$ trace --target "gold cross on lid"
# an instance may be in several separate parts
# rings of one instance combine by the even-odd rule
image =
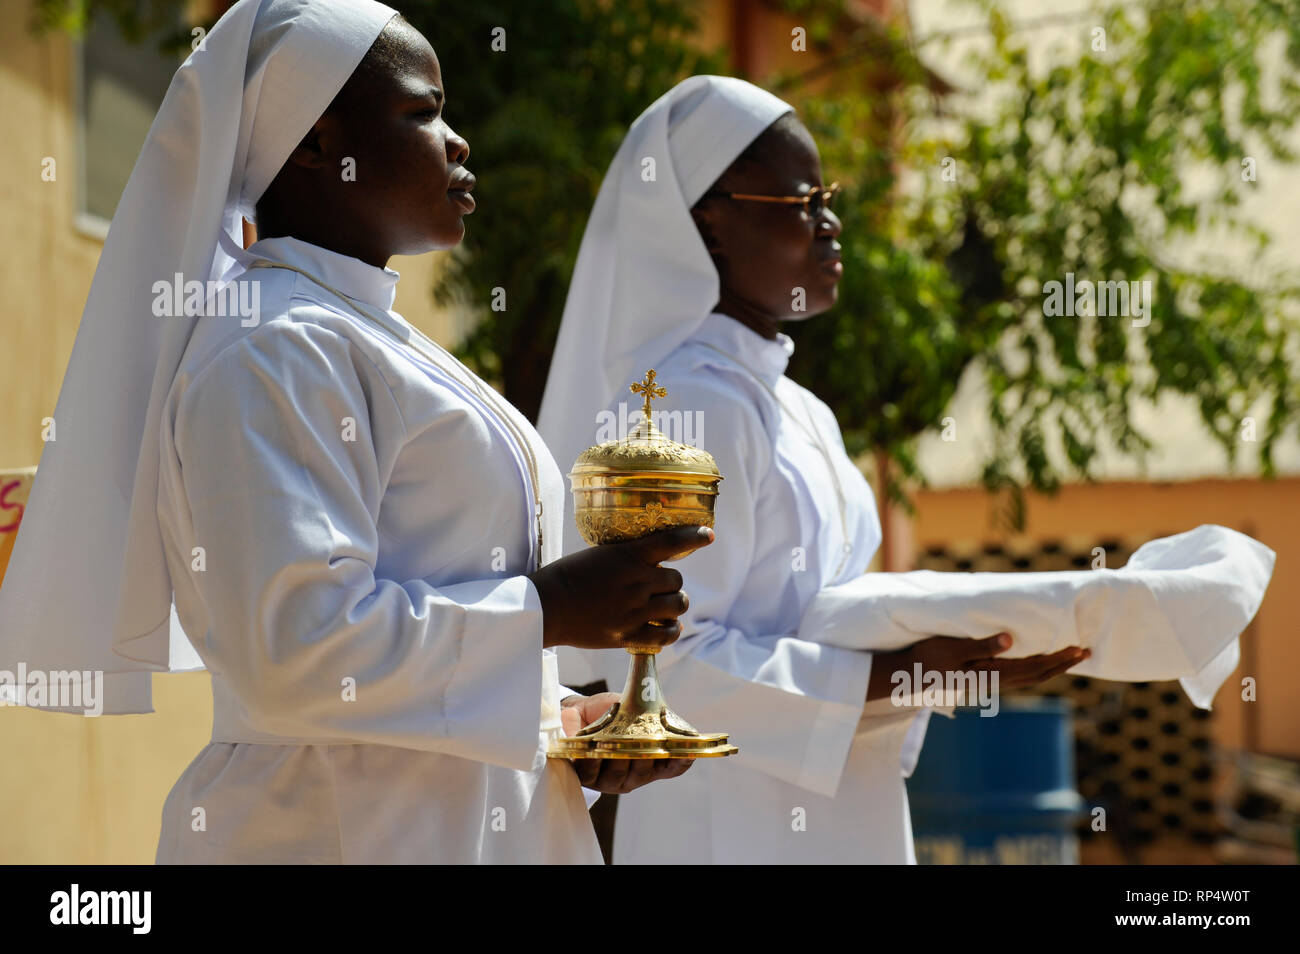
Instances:
[[[667,393],[666,388],[656,385],[656,372],[653,368],[646,372],[644,381],[634,383],[630,385],[630,392],[644,395],[643,412],[644,418],[647,422],[651,421],[651,400],[664,397]]]

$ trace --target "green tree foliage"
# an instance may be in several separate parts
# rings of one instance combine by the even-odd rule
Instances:
[[[150,42],[162,49],[175,53],[190,45],[190,32],[177,30],[177,23],[187,14],[188,0],[34,0],[31,21],[33,29],[37,31],[56,29],[78,34],[84,33],[96,17],[109,17],[127,40],[136,43]]]
[[[1300,111],[1300,0],[1185,0],[1116,6],[1064,22],[1084,36],[1076,51],[1039,68],[1031,51],[1041,35],[1010,22],[994,0],[979,0],[985,36],[974,89],[952,91],[923,67],[914,42],[898,26],[853,18],[846,0],[771,0],[806,23],[815,65],[799,74],[755,78],[795,103],[821,145],[825,169],[847,186],[841,209],[845,265],[840,301],[832,313],[790,328],[799,345],[790,372],[824,397],[840,419],[850,451],[889,455],[903,476],[922,479],[913,452],[917,435],[938,427],[963,374],[983,374],[996,440],[983,464],[985,485],[1011,491],[1013,505],[1025,486],[1051,491],[1066,477],[1089,477],[1103,445],[1140,457],[1151,440],[1133,424],[1134,401],[1176,394],[1195,400],[1208,431],[1233,459],[1239,446],[1242,417],[1260,401],[1266,409],[1256,434],[1262,469],[1272,474],[1274,447],[1298,418],[1296,286],[1290,275],[1243,274],[1234,261],[1193,261],[1179,251],[1186,238],[1206,232],[1263,250],[1270,239],[1237,212],[1242,195],[1258,186],[1243,176],[1245,159],[1272,188],[1294,159],[1286,145]],[[429,37],[440,57],[449,93],[448,121],[470,140],[480,206],[437,294],[468,306],[479,321],[460,349],[467,361],[500,384],[511,401],[535,418],[578,244],[605,169],[631,120],[686,74],[723,69],[725,51],[701,54],[692,44],[700,8],[688,0],[485,2],[466,4],[411,0],[402,12]],[[1119,317],[1045,317],[1044,286],[1069,274],[1085,280],[1151,281],[1155,299],[1145,328]],[[132,30],[168,24],[170,0],[35,0],[38,23],[75,27],[96,7],[110,11]],[[495,288],[505,291],[506,310],[490,310]],[[1213,189],[1188,187],[1193,172],[1213,182]],[[1095,28],[1105,30],[1105,50],[1092,48]]]
[[[456,5],[445,0],[409,0],[399,5],[404,16],[429,39],[439,58],[448,94],[447,120],[471,145],[470,169],[476,174],[478,209],[467,221],[467,235],[435,293],[441,302],[467,308],[477,321],[459,349],[461,357],[495,383],[513,403],[535,421],[580,239],[605,171],[632,120],[681,78],[699,72],[719,72],[725,60],[694,45],[698,5],[687,0],[641,0],[611,3],[604,0],[484,0]],[[128,36],[139,40],[163,32],[173,43],[190,39],[173,31],[180,0],[34,0],[36,25],[80,30],[100,11],[114,17]],[[492,311],[494,288],[504,291],[505,311]]]
[[[1275,442],[1297,422],[1299,337],[1294,276],[1242,269],[1236,260],[1190,261],[1185,239],[1208,229],[1238,248],[1265,249],[1271,239],[1237,212],[1253,169],[1275,189],[1294,158],[1286,143],[1300,113],[1300,9],[1294,0],[1205,0],[1116,6],[1068,23],[1083,36],[1076,52],[1037,69],[1031,50],[1042,34],[1015,28],[995,2],[982,1],[988,41],[975,64],[981,87],[938,97],[904,36],[870,46],[871,57],[843,58],[826,89],[808,94],[802,107],[833,171],[854,181],[844,218],[845,277],[836,311],[793,330],[799,346],[791,372],[814,386],[838,414],[851,448],[883,450],[917,477],[911,450],[916,434],[938,426],[961,375],[971,366],[984,375],[996,441],[983,465],[988,488],[1054,490],[1064,476],[1089,477],[1102,445],[1141,458],[1151,439],[1133,424],[1133,402],[1175,393],[1195,400],[1206,428],[1233,461],[1241,444],[1243,419],[1258,400],[1267,408],[1257,432],[1260,466],[1271,475]],[[1121,317],[1045,317],[1044,286],[1069,274],[1094,281],[1151,281],[1155,299],[1145,328]],[[880,67],[881,50],[892,51],[894,86],[868,95],[898,126],[882,138],[846,105]],[[851,50],[864,29],[845,25],[841,3],[793,0],[784,5],[824,25],[809,35],[844,35]],[[797,76],[774,79],[789,95],[801,92]],[[1193,173],[1214,187],[1188,187]],[[900,168],[913,171],[912,182],[896,181]],[[945,157],[956,177],[942,177]],[[877,148],[889,161],[870,161]]]
[[[604,174],[632,120],[683,76],[720,69],[721,61],[698,52],[688,43],[696,30],[696,5],[682,0],[640,0],[634,3],[576,0],[522,3],[499,0],[454,6],[433,0],[406,3],[403,14],[429,38],[440,58],[451,105],[449,122],[471,142],[470,167],[480,179],[474,193],[480,202],[447,280],[438,291],[443,302],[461,295],[474,305],[480,320],[460,349],[462,358],[501,386],[508,399],[535,421],[580,240]],[[505,52],[493,52],[489,44],[495,28],[504,28]],[[491,311],[493,288],[505,289],[505,311]]]

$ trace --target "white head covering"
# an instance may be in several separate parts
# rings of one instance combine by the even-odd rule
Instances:
[[[302,138],[335,97],[396,10],[372,0],[239,0],[177,70],[126,185],[99,260],[56,409],[56,438],[46,444],[0,596],[0,670],[103,670],[104,713],[152,712],[149,672],[202,667],[177,624],[156,510],[162,406],[198,317],[153,317],[154,282],[218,279],[237,260],[243,261],[241,215],[253,220],[255,204]]]
[[[539,430],[563,470],[595,440],[597,414],[696,331],[717,303],[720,289],[718,274],[689,210],[758,135],[793,107],[767,92],[738,78],[704,75],[685,79],[650,106],[631,126],[605,177],[581,243],[539,417]]]

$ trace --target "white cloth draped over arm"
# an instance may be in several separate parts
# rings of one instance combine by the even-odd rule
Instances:
[[[533,769],[538,742],[542,671],[542,613],[537,593],[525,575],[474,580],[436,587],[421,579],[387,579],[376,576],[378,508],[408,425],[379,369],[343,336],[310,322],[274,322],[228,345],[189,382],[176,408],[174,436],[191,526],[179,528],[183,553],[202,546],[207,570],[182,569],[206,611],[205,626],[184,620],[207,664],[234,689],[256,729],[309,741],[318,736],[438,752],[523,770]],[[355,679],[355,700],[344,701],[342,688],[347,678]],[[437,494],[438,474],[429,474],[429,492]],[[355,434],[344,434],[348,417],[355,423]]]
[[[840,586],[825,588],[811,603],[804,619],[828,645],[888,652],[932,635],[984,637],[1006,629],[1014,635],[1016,656],[1049,653],[1073,644],[1092,648],[1092,657],[1072,669],[1076,674],[1120,681],[1152,681],[1179,678],[1193,703],[1207,709],[1217,689],[1239,661],[1237,638],[1257,612],[1271,576],[1276,555],[1270,548],[1241,533],[1216,525],[1203,525],[1193,530],[1142,544],[1123,568],[1038,573],[946,572],[871,573]]]
[[[871,666],[871,654],[804,637],[800,632],[751,633],[726,625],[727,614],[746,584],[755,585],[755,555],[763,534],[763,521],[783,511],[759,496],[760,477],[773,465],[771,441],[756,410],[726,394],[710,397],[708,379],[672,390],[665,404],[687,409],[706,407],[703,445],[714,455],[723,478],[716,505],[715,542],[674,565],[682,572],[691,604],[683,623],[684,637],[659,653],[660,671],[671,674],[664,687],[670,704],[700,729],[727,731],[742,751],[748,767],[819,794],[834,795],[862,714]],[[796,605],[787,552],[783,572],[774,576],[772,586],[792,589],[784,596]]]

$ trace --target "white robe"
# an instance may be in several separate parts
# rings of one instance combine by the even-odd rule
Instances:
[[[769,341],[727,316],[713,313],[689,339],[655,368],[669,395],[656,403],[671,431],[680,410],[684,435],[714,455],[723,477],[717,502],[714,543],[678,563],[690,601],[682,638],[658,655],[665,695],[674,708],[701,731],[727,731],[741,751],[728,759],[705,762],[669,785],[649,786],[619,799],[614,842],[615,863],[915,863],[904,778],[915,765],[930,713],[893,707],[888,697],[865,704],[872,654],[821,644],[819,634],[801,625],[805,610],[820,590],[864,573],[880,541],[879,520],[870,486],[847,455],[833,414],[820,400],[783,375],[794,345],[786,335]],[[616,654],[561,649],[562,676],[574,683],[597,675],[621,690],[627,661]],[[831,472],[822,451],[748,372],[704,343],[740,358],[802,419],[807,405],[844,491],[848,540],[854,548],[837,573],[846,542]],[[630,395],[608,408],[616,416],[639,413]],[[704,425],[686,436],[686,421]]]
[[[522,456],[505,426],[471,391],[359,317],[346,303],[295,272],[262,268],[241,278],[260,282],[260,322],[248,328],[236,317],[202,318],[176,377],[162,422],[159,512],[179,617],[213,679],[214,735],[175,784],[164,807],[157,859],[160,863],[601,862],[579,782],[570,764],[545,759],[545,742],[559,730],[555,656],[543,647],[539,595],[528,578],[535,524]],[[258,241],[250,253],[301,267],[380,313],[391,308],[398,274],[291,238]],[[511,409],[515,423],[529,438],[540,467],[547,538],[558,543],[564,489],[555,463],[527,421]]]

